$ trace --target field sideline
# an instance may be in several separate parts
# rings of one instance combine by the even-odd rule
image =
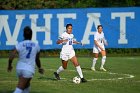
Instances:
[[[71,62],[69,62],[67,70],[66,70],[60,74],[62,80],[58,81],[54,79],[53,73],[61,64],[60,59],[58,58],[41,58],[43,68],[45,69],[45,73],[44,75],[40,75],[37,71],[31,83],[31,92],[29,93],[126,93],[139,93],[140,91],[140,56],[136,56],[138,57],[107,57],[107,61],[105,67],[108,71],[107,72],[103,72],[99,70],[101,58],[98,59],[96,67],[97,71],[95,72],[91,71],[90,69],[92,62],[92,58],[88,57],[78,57],[79,62],[83,71],[83,73],[85,77],[88,81],[87,83],[74,84],[72,81],[72,77],[77,76],[77,74],[74,67]],[[10,73],[6,72],[8,58],[0,58],[0,93],[12,93],[16,86],[17,82],[16,74],[15,70],[15,66],[17,59],[14,60],[13,64],[14,70]]]

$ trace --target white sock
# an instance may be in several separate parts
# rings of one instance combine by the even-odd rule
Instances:
[[[60,66],[57,71],[57,75],[58,74],[64,70],[65,69],[61,66]]]
[[[81,79],[82,77],[83,79],[83,74],[80,66],[77,66],[76,69]]]
[[[104,65],[106,60],[106,56],[103,56],[102,58],[101,67],[102,69]]]
[[[29,93],[30,87],[29,85],[29,87],[24,89],[23,92],[24,93]]]
[[[23,91],[23,90],[17,87],[16,87],[15,91],[12,93],[22,93]]]
[[[95,67],[95,65],[98,58],[94,58],[93,61],[92,67],[96,68]]]

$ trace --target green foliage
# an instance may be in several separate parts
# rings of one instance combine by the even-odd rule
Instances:
[[[3,0],[5,1],[1,0],[0,1],[0,9],[10,10],[15,9],[35,9],[50,8],[81,8],[96,7],[121,7],[140,6],[140,0]]]
[[[107,56],[140,56],[140,48],[135,48],[131,49],[133,48],[128,49],[124,48],[111,48],[113,49],[109,48],[107,50],[106,48],[107,54]],[[59,56],[61,50],[59,49],[53,49],[49,50],[41,50],[40,56],[43,57],[54,57]],[[93,55],[92,51],[94,50],[91,49],[75,49],[76,54],[77,56],[81,56],[92,57]],[[1,50],[0,53],[0,57],[8,57],[10,52],[12,51],[9,50]]]

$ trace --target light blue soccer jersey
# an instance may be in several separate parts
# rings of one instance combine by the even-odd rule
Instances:
[[[17,69],[21,69],[30,71],[34,73],[35,71],[35,63],[36,55],[40,50],[40,49],[39,45],[35,43],[30,40],[26,40],[24,41],[23,41],[17,44],[16,47],[17,52],[18,50],[19,56],[19,57],[17,65]]]

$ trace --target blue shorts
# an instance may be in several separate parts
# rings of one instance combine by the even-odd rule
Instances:
[[[16,70],[17,74],[18,77],[31,78],[33,77],[34,73],[31,72],[26,70],[18,69]]]

